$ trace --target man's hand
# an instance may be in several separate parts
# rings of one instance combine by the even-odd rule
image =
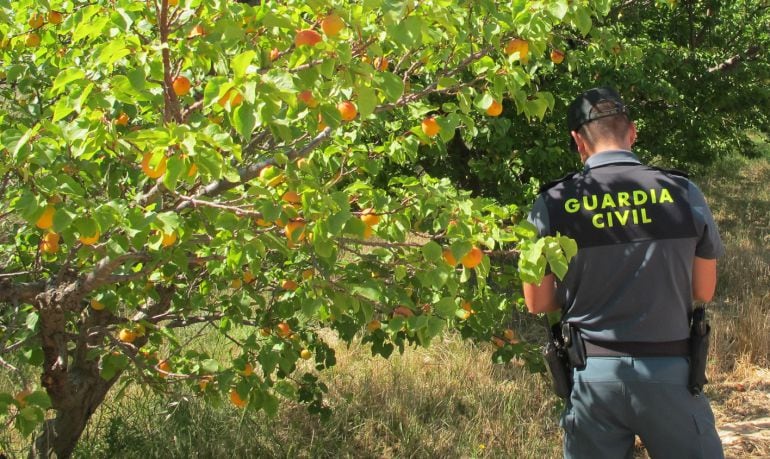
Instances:
[[[523,282],[523,291],[525,302],[530,313],[536,314],[550,312],[558,311],[560,307],[556,300],[556,294],[555,277],[552,273],[544,276],[539,285]]]

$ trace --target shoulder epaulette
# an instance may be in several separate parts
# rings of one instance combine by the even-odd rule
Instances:
[[[568,180],[572,179],[579,172],[572,172],[560,178],[540,186],[539,193],[542,193],[559,184]]]

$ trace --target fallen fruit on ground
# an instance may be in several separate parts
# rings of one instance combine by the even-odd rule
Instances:
[[[102,311],[105,307],[104,303],[101,302],[94,298],[90,300],[90,304],[91,308],[97,311]]]
[[[300,353],[300,357],[305,360],[307,360],[311,358],[312,356],[312,352],[307,349],[302,349]]]

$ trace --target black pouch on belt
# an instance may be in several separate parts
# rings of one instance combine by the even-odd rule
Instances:
[[[546,345],[542,349],[544,360],[546,364],[546,368],[551,378],[555,394],[563,399],[568,399],[571,392],[572,386],[571,370],[569,366],[569,362],[564,347],[564,342],[561,336],[560,324],[557,323],[550,327],[549,339]]]
[[[586,365],[586,353],[585,344],[578,328],[566,322],[562,324],[562,335],[564,338],[564,342],[570,364],[574,368],[583,370]]]
[[[697,395],[701,393],[704,385],[708,382],[706,376],[706,368],[709,346],[710,330],[710,326],[706,318],[705,309],[703,306],[697,308],[693,311],[690,335],[690,352],[689,373],[688,388],[693,395]]]

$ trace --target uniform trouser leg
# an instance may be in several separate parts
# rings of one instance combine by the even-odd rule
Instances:
[[[686,387],[688,368],[687,359],[680,357],[646,358],[618,357],[614,358],[590,357],[585,370],[575,370],[575,384],[567,407],[561,419],[564,432],[564,455],[568,458],[631,458],[635,433],[639,435],[653,459],[666,458],[723,458],[722,446],[717,434],[708,400],[702,395],[693,397]]]

